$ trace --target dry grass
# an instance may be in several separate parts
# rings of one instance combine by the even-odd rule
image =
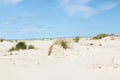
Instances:
[[[113,36],[111,36],[111,40],[114,40],[116,38]]]
[[[53,46],[58,46],[64,49],[70,48],[68,46],[68,40],[66,39],[58,39],[53,43],[55,44],[52,44],[49,48],[48,52],[48,56],[50,56],[53,50]]]
[[[61,41],[60,42],[60,46],[61,46],[65,49],[69,48],[68,47],[68,42],[63,40]]]
[[[48,52],[48,56],[50,56],[52,52],[53,48],[53,46],[52,44],[49,48]]]

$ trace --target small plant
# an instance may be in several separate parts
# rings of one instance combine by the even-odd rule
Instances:
[[[102,44],[99,44],[99,46],[102,46]]]
[[[5,39],[0,39],[0,42],[3,42],[4,40]]]
[[[69,48],[68,47],[68,45],[66,41],[62,40],[61,42],[60,40],[60,45],[65,49]]]
[[[90,43],[91,46],[95,44],[91,43]]]
[[[98,34],[98,35],[92,38],[93,39],[100,39],[104,38],[108,36],[116,36],[113,34]]]
[[[92,38],[94,39],[101,39],[108,36],[108,34],[99,34],[96,36]]]
[[[78,36],[74,38],[74,40],[77,44],[78,43],[80,38],[78,37],[80,36]]]
[[[16,44],[16,49],[18,50],[23,49],[27,49],[27,44],[26,46],[25,42],[20,42]]]
[[[10,51],[15,51],[15,48],[13,47],[8,51],[12,52]]]
[[[29,45],[28,49],[34,49],[36,48],[32,45]]]
[[[9,50],[10,52],[15,51],[17,51],[21,49],[27,49],[27,47],[25,43],[24,42],[20,42],[18,43],[17,43],[15,47],[13,47]]]

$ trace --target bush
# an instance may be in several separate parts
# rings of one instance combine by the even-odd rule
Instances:
[[[29,45],[28,49],[34,49],[36,48],[32,45]]]
[[[5,39],[0,39],[0,42],[3,42],[4,40]]]
[[[10,51],[15,51],[27,49],[27,44],[26,46],[25,42],[21,42],[17,43],[15,47],[13,47],[8,51],[12,52]],[[35,47],[33,45],[29,45],[28,49],[35,49]]]
[[[78,36],[74,38],[74,40],[77,44],[78,43],[80,38]]]
[[[108,34],[99,34],[96,36],[92,38],[94,39],[101,39],[108,36]]]
[[[91,43],[90,43],[91,46],[95,44]]]
[[[99,46],[102,46],[102,44],[99,44]]]
[[[113,34],[99,34],[96,36],[92,38],[95,39],[100,39],[104,38],[108,36],[116,36]]]
[[[66,41],[62,40],[61,42],[60,40],[60,45],[65,49],[69,48],[68,47],[68,45]]]
[[[26,46],[25,42],[20,42],[16,44],[16,50],[25,49],[27,49],[27,44]]]
[[[13,47],[8,51],[12,52],[10,51],[15,51],[15,48]]]

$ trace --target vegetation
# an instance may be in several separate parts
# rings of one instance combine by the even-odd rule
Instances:
[[[78,43],[80,38],[78,37],[80,36],[78,36],[74,38],[74,40],[77,44]]]
[[[0,42],[3,42],[4,40],[5,39],[0,39]]]
[[[13,47],[9,50],[10,52],[15,51],[15,48]]]
[[[99,46],[102,46],[102,44],[99,44]]]
[[[113,34],[99,34],[94,37],[92,38],[95,39],[100,39],[104,38],[108,36],[116,36]]]
[[[16,44],[16,49],[18,50],[23,49],[27,49],[27,44],[26,46],[25,42],[20,42]]]
[[[34,49],[36,48],[32,45],[29,45],[28,49]]]
[[[27,44],[26,46],[25,42],[21,42],[17,43],[15,47],[13,47],[8,51],[12,52],[10,51],[15,51],[27,49]],[[28,49],[34,49],[36,48],[32,45],[30,45],[29,44]]]
[[[20,42],[18,43],[17,43],[15,47],[13,47],[9,50],[10,52],[15,51],[27,49],[27,45],[26,46],[25,42]],[[30,45],[28,48],[29,49],[34,49],[34,46]]]
[[[55,45],[60,45],[62,48],[67,49],[68,47],[68,42],[65,40],[57,40],[56,42],[55,40]]]
[[[55,43],[50,46],[48,52],[48,56],[50,56],[53,50],[54,45],[57,45],[58,47],[58,45],[62,47],[63,49],[67,49],[68,48],[68,44],[67,40],[63,40],[59,39],[55,41]]]
[[[68,47],[68,43],[66,41],[62,40],[61,42],[60,40],[60,45],[65,49],[69,48]]]
[[[95,44],[91,43],[90,43],[91,46]]]

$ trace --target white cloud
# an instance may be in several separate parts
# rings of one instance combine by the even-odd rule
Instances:
[[[110,2],[106,4],[100,4],[100,6],[98,6],[98,8],[88,5],[91,1],[92,0],[60,0],[60,7],[62,7],[67,14],[71,16],[74,15],[79,14],[83,16],[88,17],[100,12],[110,10],[118,5],[117,3],[111,2],[110,4]]]
[[[0,4],[3,5],[15,5],[23,1],[24,0],[0,0]]]
[[[6,19],[10,20],[14,20],[18,17],[13,16],[10,16]]]
[[[95,11],[92,7],[87,5],[88,2],[89,4],[90,0],[61,0],[61,4],[60,5],[63,9],[64,7],[64,9],[67,13],[69,15],[73,15],[78,13],[79,14],[87,16],[91,15],[95,13]]]
[[[107,10],[109,10],[116,7],[118,4],[119,3],[112,2],[108,2],[110,3],[102,4],[100,7],[101,12],[102,11]]]
[[[7,22],[3,22],[0,24],[5,25],[9,25],[9,23]]]

